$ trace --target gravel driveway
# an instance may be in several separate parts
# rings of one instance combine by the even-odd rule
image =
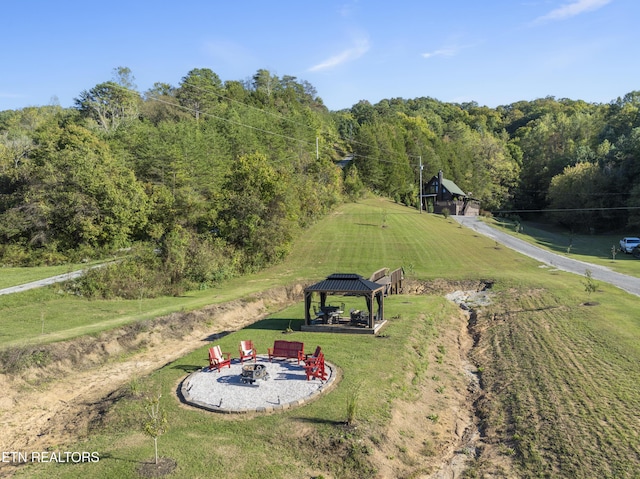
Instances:
[[[502,244],[507,247],[555,268],[583,276],[587,269],[591,271],[593,279],[608,283],[635,295],[640,296],[640,278],[635,277],[615,272],[606,267],[577,260],[540,248],[489,226],[478,217],[450,216],[461,224]]]

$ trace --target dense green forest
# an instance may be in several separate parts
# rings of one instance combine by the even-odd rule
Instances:
[[[343,111],[328,111],[312,84],[292,76],[278,76],[261,69],[245,81],[223,81],[207,67],[189,71],[176,86],[158,82],[145,93],[138,92],[132,72],[126,67],[115,68],[112,79],[79,93],[72,109],[53,105],[0,112],[0,264],[7,266],[64,263],[121,254],[123,259],[112,266],[88,274],[78,287],[87,295],[135,297],[158,294],[175,294],[187,288],[204,287],[232,275],[265,267],[284,258],[293,237],[342,201],[354,200],[370,191],[416,207],[420,161],[426,181],[439,170],[482,203],[482,208],[495,214],[537,215],[576,231],[596,232],[640,227],[640,92],[631,92],[605,105],[551,97],[490,108],[473,103],[453,104],[426,97],[411,99],[392,98],[372,104],[364,100]]]

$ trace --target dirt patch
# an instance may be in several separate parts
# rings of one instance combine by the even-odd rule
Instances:
[[[419,397],[415,400],[394,402],[392,417],[384,440],[379,444],[373,459],[379,471],[378,479],[396,479],[408,477],[426,479],[456,479],[464,477],[478,477],[474,471],[482,470],[483,477],[503,478],[516,477],[511,459],[503,455],[481,429],[481,422],[475,406],[483,395],[477,368],[469,361],[469,355],[477,344],[473,327],[483,307],[490,303],[491,299],[487,282],[470,283],[475,289],[454,291],[444,282],[426,285],[426,289],[447,292],[447,298],[461,307],[460,313],[447,324],[441,325],[437,339],[430,348],[427,378],[419,387]]]
[[[157,465],[154,459],[142,464],[138,469],[138,473],[141,477],[150,478],[162,477],[171,474],[176,469],[177,465],[176,461],[172,459],[163,457],[158,459]]]
[[[441,295],[446,295],[458,291],[462,292],[469,291],[475,292],[485,290],[492,287],[493,280],[464,280],[456,281],[441,279],[435,279],[430,281],[425,281],[405,280],[404,291],[408,294]]]
[[[466,317],[461,314],[450,322],[447,329],[441,331],[437,341],[440,351],[447,351],[443,358],[435,347],[430,347],[428,377],[419,387],[419,397],[415,400],[401,400],[394,403],[392,417],[385,438],[374,457],[381,479],[393,479],[405,477],[459,477],[453,470],[463,470],[468,459],[463,445],[473,434],[474,427],[473,408],[467,397],[468,377],[462,373],[469,343],[466,339]]]

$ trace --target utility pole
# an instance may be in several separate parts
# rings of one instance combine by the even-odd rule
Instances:
[[[419,206],[419,212],[421,215],[422,211],[422,172],[423,168],[421,156],[419,156],[419,190],[418,194]]]

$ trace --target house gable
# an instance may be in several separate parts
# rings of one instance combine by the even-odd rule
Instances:
[[[466,194],[454,182],[443,177],[443,172],[440,170],[437,175],[431,178],[423,187],[421,198],[425,210],[437,213],[443,213],[445,209],[451,214],[456,215],[478,215],[480,206],[479,202],[473,199]]]

